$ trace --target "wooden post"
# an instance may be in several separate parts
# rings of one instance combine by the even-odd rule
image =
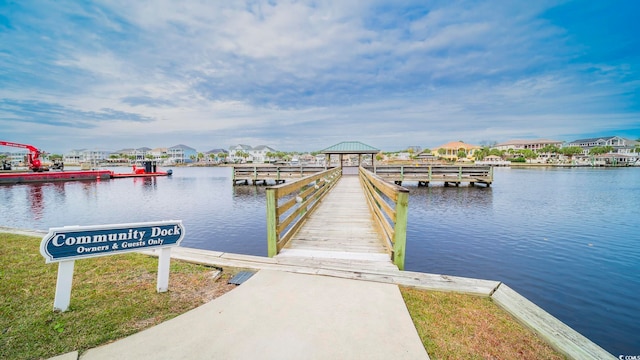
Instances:
[[[276,211],[277,207],[276,190],[267,188],[266,192],[267,204],[267,226],[268,256],[271,257],[277,255],[277,224]]]
[[[407,221],[408,217],[408,205],[409,193],[403,191],[397,193],[396,212],[396,219],[394,231],[394,239],[393,243],[394,249],[394,253],[393,262],[400,270],[404,270],[404,267],[406,248]]]

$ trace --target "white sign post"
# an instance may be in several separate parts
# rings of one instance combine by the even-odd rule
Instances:
[[[58,266],[58,271],[56,289],[54,301],[54,311],[60,311],[64,312],[69,308],[71,292],[75,260],[61,261]]]
[[[169,221],[90,226],[81,227],[75,226],[49,229],[49,233],[42,239],[40,251],[48,263],[59,262],[58,272],[54,304],[54,311],[66,311],[70,304],[73,275],[75,260],[135,251],[157,247],[160,251],[158,262],[157,292],[168,292],[171,247],[178,246],[184,237],[184,228],[180,220]]]

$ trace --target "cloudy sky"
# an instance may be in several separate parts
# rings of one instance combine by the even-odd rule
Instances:
[[[565,140],[613,134],[638,139],[640,130],[640,1],[625,1],[450,1],[403,0],[395,1],[274,1],[139,1],[121,0],[88,2],[64,1],[0,1],[0,140],[28,143],[53,153],[83,148],[113,150],[128,147],[165,147],[183,143],[200,151],[242,143],[254,146],[265,144],[280,150],[320,150],[341,141],[357,140],[385,150],[399,150],[413,144],[430,148],[455,139],[475,144],[514,139],[541,138]]]

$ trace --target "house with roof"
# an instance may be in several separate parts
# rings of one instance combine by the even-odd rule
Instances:
[[[161,147],[159,148],[155,148],[148,151],[147,154],[154,158],[152,159],[156,161],[160,163],[164,163],[165,159],[169,159],[168,150],[169,149],[165,147]]]
[[[481,147],[476,145],[468,144],[461,141],[454,141],[442,145],[435,148],[431,151],[435,154],[438,154],[442,158],[444,158],[455,161],[464,161],[473,160],[475,152],[481,149]],[[465,156],[461,158],[458,156],[463,153]]]
[[[193,158],[197,157],[197,152],[194,148],[181,144],[179,144],[174,146],[167,148],[167,154],[169,157],[169,162],[174,164],[189,163],[193,162]]]
[[[129,148],[121,149],[110,154],[115,154],[128,159],[136,161],[140,161],[146,159],[147,155],[151,150],[150,148],[146,147],[139,148]]]
[[[269,153],[274,153],[278,151],[266,145],[258,145],[250,150],[249,153],[253,159],[254,164],[255,163],[262,163],[269,162],[271,159],[266,155]]]
[[[229,156],[229,161],[234,163],[247,162],[252,162],[253,160],[250,152],[253,148],[251,146],[242,144],[238,144],[230,147],[228,152]],[[240,156],[245,154],[248,156]]]
[[[500,150],[523,150],[527,149],[535,151],[549,146],[562,147],[563,141],[554,140],[546,139],[536,139],[534,140],[511,140],[501,143],[496,144],[493,148]]]
[[[600,147],[611,146],[613,149],[612,153],[627,154],[635,153],[635,151],[640,142],[616,136],[607,136],[609,137],[591,138],[574,140],[566,145],[570,147],[582,147],[584,155],[588,155],[591,149],[595,147]]]
[[[108,159],[111,153],[110,151],[104,150],[79,149],[75,149],[68,152],[63,155],[63,162],[67,163],[76,164],[87,163],[96,164],[104,161]]]
[[[227,158],[229,153],[226,149],[218,148],[214,148],[204,153],[205,158],[204,159],[205,161],[210,162],[214,162],[218,163],[224,161],[224,158]]]

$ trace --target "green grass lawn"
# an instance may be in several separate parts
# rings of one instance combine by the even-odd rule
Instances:
[[[446,292],[425,291],[401,287],[402,294],[415,326],[431,359],[565,359],[565,357],[557,352],[532,332],[499,307],[489,298]]]
[[[53,313],[53,306],[58,264],[46,264],[39,251],[40,238],[0,233],[0,359],[22,359],[45,358],[76,350],[85,350],[126,336],[176,316],[200,305],[234,287],[225,283],[230,274],[226,274],[217,281],[212,276],[212,268],[172,260],[169,290],[165,293],[156,293],[157,258],[131,253],[76,261],[70,307],[65,313]]]

